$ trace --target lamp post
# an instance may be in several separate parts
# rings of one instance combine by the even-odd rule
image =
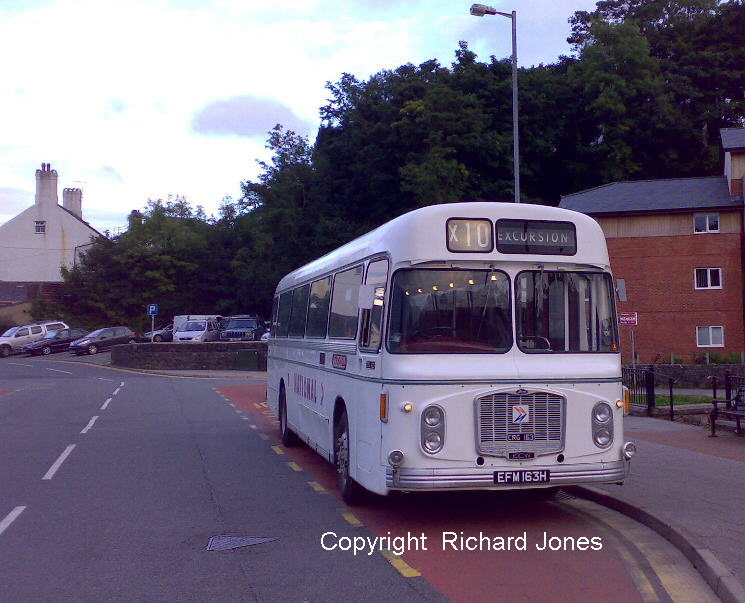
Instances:
[[[516,10],[509,13],[498,11],[492,7],[480,4],[473,4],[470,9],[471,15],[482,17],[485,15],[499,15],[511,19],[512,23],[512,90],[513,112],[513,159],[514,181],[514,203],[520,203],[519,148],[518,125],[518,97],[517,74],[517,55],[516,32]]]

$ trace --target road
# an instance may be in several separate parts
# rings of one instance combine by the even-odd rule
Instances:
[[[372,499],[363,506],[348,509],[336,495],[333,468],[305,447],[280,447],[276,420],[264,403],[264,382],[161,377],[70,361],[65,353],[48,358],[10,357],[0,363],[0,601],[53,600],[377,600],[589,600],[624,601],[715,600],[708,588],[679,552],[651,531],[603,507],[563,495],[549,501],[500,493],[414,494]],[[540,550],[546,537],[552,538],[546,550]],[[211,550],[222,545],[239,548]]]

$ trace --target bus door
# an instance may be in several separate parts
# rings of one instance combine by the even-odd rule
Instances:
[[[368,266],[364,283],[360,293],[361,318],[358,339],[358,373],[363,379],[360,389],[364,394],[364,414],[369,417],[372,409],[368,408],[368,404],[378,406],[380,394],[384,392],[379,381],[382,375],[381,352],[385,294],[388,275],[388,259],[372,260]],[[377,449],[380,439],[380,425],[378,421],[357,421],[357,456],[356,463],[359,470],[371,471],[377,461]]]

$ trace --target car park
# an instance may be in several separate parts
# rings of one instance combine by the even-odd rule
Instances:
[[[236,315],[228,318],[220,333],[220,341],[247,341],[258,340],[264,332],[264,323],[255,315]]]
[[[202,342],[217,341],[219,337],[219,325],[217,319],[199,319],[197,320],[190,320],[182,324],[179,328],[179,330],[174,332],[173,342]]]
[[[58,352],[68,350],[71,342],[81,338],[88,333],[88,329],[72,328],[66,328],[56,331],[48,331],[44,338],[25,345],[22,349],[23,353],[31,355],[48,355],[54,352]]]
[[[100,351],[109,349],[117,344],[136,343],[136,337],[135,333],[125,326],[117,326],[98,329],[71,343],[69,348],[70,352],[77,355],[86,354],[93,355]]]
[[[173,341],[173,324],[168,324],[152,331],[145,332],[139,339],[144,342],[169,342]]]
[[[25,345],[41,339],[45,337],[49,332],[67,328],[69,327],[64,321],[42,321],[35,323],[13,327],[9,329],[0,336],[0,357],[6,357],[14,353],[20,353]]]

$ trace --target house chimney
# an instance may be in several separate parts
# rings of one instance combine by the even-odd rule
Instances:
[[[35,203],[38,205],[58,205],[58,200],[57,187],[58,175],[56,170],[52,170],[49,163],[41,163],[41,169],[36,169],[36,190]]]
[[[82,220],[82,190],[79,188],[65,188],[63,191],[63,207]]]

